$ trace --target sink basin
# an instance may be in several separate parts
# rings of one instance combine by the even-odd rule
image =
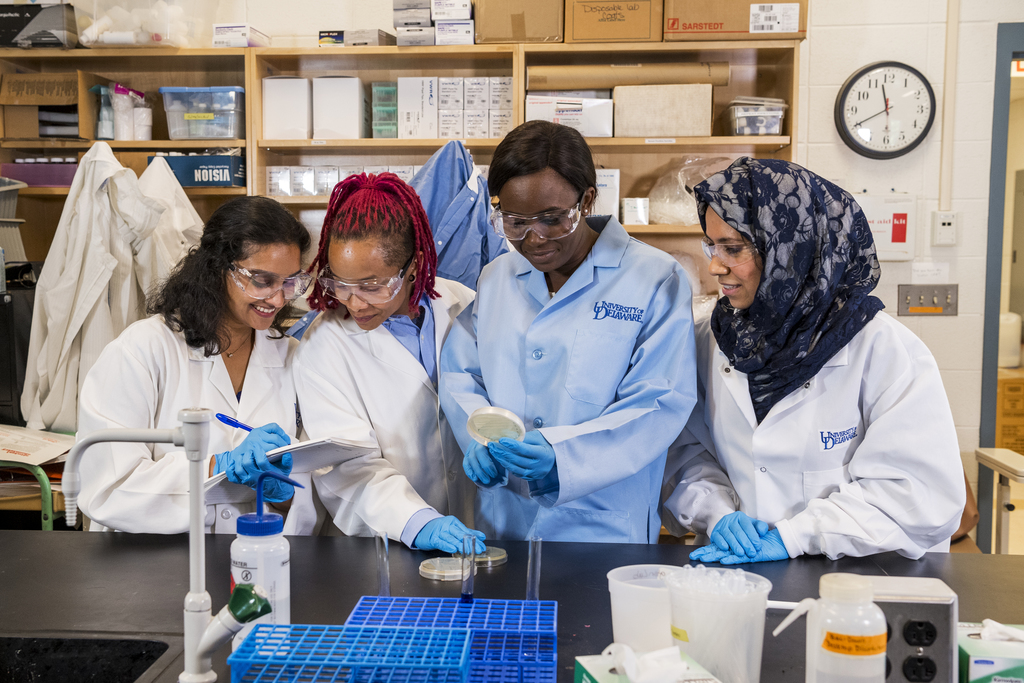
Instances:
[[[77,683],[131,683],[154,680],[181,652],[181,636],[145,636],[104,633],[92,634],[47,633],[35,634],[0,635],[0,683],[27,681],[42,683],[73,681]]]

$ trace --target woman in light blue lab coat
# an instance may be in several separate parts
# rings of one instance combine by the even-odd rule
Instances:
[[[513,130],[496,149],[489,171],[489,186],[500,202],[492,215],[492,227],[509,240],[515,251],[500,256],[482,270],[475,305],[461,314],[441,353],[440,398],[464,454],[463,469],[478,486],[476,524],[489,538],[656,543],[660,528],[659,499],[667,448],[679,433],[695,403],[694,347],[689,285],[681,267],[668,255],[631,238],[614,216],[591,216],[596,196],[596,173],[590,150],[578,131],[549,122],[531,121]],[[508,409],[520,417],[529,430],[522,443],[504,438],[485,447],[471,440],[465,426],[472,411],[490,405]]]

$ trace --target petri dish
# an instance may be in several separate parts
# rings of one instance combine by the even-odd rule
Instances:
[[[467,431],[474,440],[484,445],[505,438],[511,438],[518,441],[522,441],[526,433],[526,429],[521,419],[515,414],[504,408],[488,406],[475,410],[470,416],[467,422]]]
[[[495,547],[487,546],[484,553],[476,555],[476,567],[494,567],[502,565],[506,563],[508,558],[507,553],[504,549]],[[462,555],[457,553],[452,556],[461,560]]]
[[[461,581],[463,577],[462,574],[462,562],[460,558],[450,557],[440,557],[427,559],[422,561],[419,568],[419,572],[422,577],[433,580],[442,581]],[[476,569],[474,569],[474,576],[476,573]]]

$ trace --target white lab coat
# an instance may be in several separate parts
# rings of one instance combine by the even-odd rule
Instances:
[[[398,540],[413,514],[428,507],[443,515],[453,515],[472,528],[475,488],[462,471],[462,452],[439,406],[437,392],[420,362],[383,326],[366,333],[340,309],[319,316],[304,334],[295,361],[295,381],[305,429],[312,439],[336,436],[375,447],[375,454],[338,465],[327,472],[313,475],[319,498],[339,529],[347,535],[369,535],[374,531],[384,531],[392,540]],[[431,300],[434,321],[436,351],[440,351],[454,319],[473,302],[473,292],[462,284],[438,278],[435,287],[441,298]]]
[[[76,428],[78,390],[103,348],[129,325],[144,316],[144,289],[167,274],[201,234],[202,222],[194,210],[185,209],[188,199],[163,159],[155,160],[140,180],[117,162],[107,143],[96,142],[80,162],[37,285],[24,388],[21,400],[22,412],[30,428],[73,432]]]
[[[791,556],[822,553],[832,559],[893,551],[915,560],[928,551],[947,551],[950,536],[958,527],[965,502],[962,468],[954,424],[937,365],[927,347],[905,327],[881,311],[804,386],[775,404],[759,426],[756,421],[745,375],[734,369],[717,345],[707,321],[697,327],[698,370],[707,390],[705,417],[721,462],[739,497],[743,512],[776,526]],[[674,493],[665,508],[677,514],[679,506]]]
[[[110,428],[146,428],[171,429],[179,425],[178,410],[188,407],[202,407],[229,415],[256,427],[275,421],[293,440],[296,434],[296,403],[291,374],[291,359],[297,342],[289,338],[269,339],[267,333],[257,332],[240,399],[236,399],[228,371],[220,356],[205,357],[202,350],[187,346],[183,334],[173,332],[158,315],[136,322],[107,346],[86,378],[80,396],[79,435]],[[184,451],[170,444],[106,443],[90,447],[79,462],[82,484],[79,505],[96,531],[109,528],[138,533],[180,533],[188,530],[188,463]],[[255,492],[248,487],[226,483],[211,490],[207,497],[206,528],[219,533],[234,533],[237,514],[255,511]],[[284,534],[309,534],[316,522],[307,473],[292,477],[307,487],[297,489],[285,522]],[[215,421],[211,423],[209,450],[211,455],[228,451],[240,444],[247,433]]]

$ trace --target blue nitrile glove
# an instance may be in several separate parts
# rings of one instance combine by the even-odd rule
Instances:
[[[761,550],[752,557],[734,554],[724,557],[719,561],[723,565],[731,565],[758,562],[775,561],[789,559],[790,556],[777,529],[771,529],[768,533],[761,537]]]
[[[761,548],[761,537],[767,533],[770,527],[766,522],[752,518],[742,512],[737,511],[723,517],[716,525],[710,536],[711,542],[721,550],[728,551],[735,555],[742,556],[754,557]]]
[[[712,543],[705,546],[700,547],[692,551],[689,555],[689,560],[705,563],[719,562],[723,558],[732,555],[729,551],[720,549]]]
[[[505,469],[493,459],[487,447],[474,441],[469,450],[464,457],[463,464],[464,471],[470,480],[479,485],[489,487],[501,482],[505,477]]]
[[[470,529],[463,525],[454,515],[430,520],[419,532],[413,542],[414,547],[421,550],[437,549],[449,553],[462,553],[463,537],[468,534],[477,536],[476,553],[483,553],[487,549],[484,543],[485,537],[483,532]]]
[[[512,474],[528,481],[539,481],[549,474],[555,465],[555,453],[553,448],[539,431],[529,431],[521,442],[506,437],[500,439],[498,443],[492,442],[487,445],[491,455]]]
[[[228,452],[217,454],[214,473],[225,472],[228,480],[254,489],[260,472],[275,470],[289,476],[292,466],[292,457],[290,453],[285,454],[276,466],[267,459],[267,452],[291,444],[291,438],[274,422],[251,430],[240,445]],[[264,484],[264,492],[268,493],[268,487],[281,483],[270,477]],[[268,501],[281,502],[272,499],[268,495]]]

